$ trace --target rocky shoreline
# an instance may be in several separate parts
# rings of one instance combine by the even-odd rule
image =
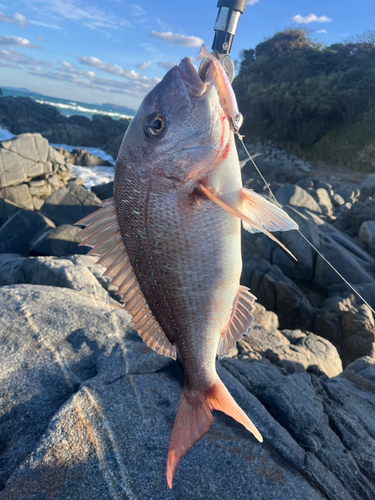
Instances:
[[[243,233],[243,281],[258,298],[254,325],[230,356],[218,361],[218,374],[266,439],[262,446],[230,418],[215,412],[213,428],[183,457],[171,492],[165,484],[165,455],[184,376],[180,365],[150,351],[138,337],[102,270],[75,240],[75,222],[98,208],[101,201],[111,195],[112,184],[86,189],[80,180],[70,178],[71,157],[50,147],[43,136],[28,133],[0,144],[0,455],[0,497],[5,500],[28,499],[100,499],[109,498],[147,500],[183,498],[229,499],[256,498],[263,500],[279,496],[291,499],[373,500],[375,488],[375,326],[371,310],[358,299],[296,232],[283,233],[279,239],[298,257],[296,263],[263,235]],[[375,308],[375,176],[329,170],[325,176],[322,165],[310,164],[268,145],[248,145],[251,154],[262,153],[256,160],[280,203],[299,224],[301,231]],[[267,191],[250,162],[243,168],[244,186],[266,195]],[[84,152],[74,156],[83,162]]]

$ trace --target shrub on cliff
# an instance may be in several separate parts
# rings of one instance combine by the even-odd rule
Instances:
[[[244,116],[244,125],[242,130],[249,139],[272,140],[297,143],[301,147],[311,146],[336,126],[350,123],[363,112],[375,107],[375,32],[370,31],[345,43],[327,46],[314,42],[303,29],[288,29],[255,46],[255,50],[251,49],[243,51],[239,72],[233,83],[240,109]]]

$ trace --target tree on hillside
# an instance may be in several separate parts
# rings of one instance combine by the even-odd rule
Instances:
[[[288,29],[259,44],[255,49],[243,50],[239,73],[233,83],[240,109],[244,117],[244,125],[242,129],[248,139],[285,141],[297,143],[303,147],[308,146],[319,140],[326,132],[339,124],[347,123],[355,119],[358,114],[375,106],[375,39],[374,32],[368,32],[354,41],[343,44],[335,44],[327,47],[313,41],[306,31],[299,29]]]

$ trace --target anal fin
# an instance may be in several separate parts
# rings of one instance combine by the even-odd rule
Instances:
[[[287,213],[260,195],[243,187],[240,193],[242,202],[240,208],[232,206],[226,203],[217,196],[208,188],[201,184],[199,190],[209,199],[232,215],[242,220],[244,228],[252,233],[257,232],[262,232],[279,245],[290,255],[297,261],[296,257],[274,236],[269,231],[284,231],[294,229],[298,229],[298,225],[291,219]]]
[[[86,225],[85,229],[76,234],[76,238],[82,240],[81,245],[87,245],[93,247],[89,254],[99,256],[97,263],[106,266],[106,271],[102,274],[111,277],[111,284],[117,287],[125,308],[132,316],[133,324],[144,342],[152,349],[166,357],[177,358],[176,346],[171,344],[148,306],[130,262],[126,249],[121,237],[113,197],[103,202],[101,208],[78,222],[77,225]]]
[[[240,286],[237,294],[233,303],[232,311],[227,329],[222,332],[217,351],[217,356],[223,356],[227,354],[246,333],[250,328],[254,318],[251,311],[254,309],[255,296],[251,294],[246,287]]]

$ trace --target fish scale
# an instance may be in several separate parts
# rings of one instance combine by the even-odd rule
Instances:
[[[185,192],[183,198],[179,195],[182,188],[162,178],[153,181],[150,194],[133,170],[126,166],[117,166],[115,201],[117,213],[121,212],[120,229],[130,261],[136,274],[142,291],[151,310],[171,342],[175,342],[184,364],[192,368],[193,374],[188,378],[201,388],[210,386],[215,375],[214,364],[220,333],[226,327],[231,308],[236,294],[242,265],[240,251],[240,225],[238,220],[225,213],[210,201],[204,199],[198,204],[192,201],[193,192]],[[225,183],[237,192],[240,187],[239,178],[234,180],[229,160],[211,174],[211,184]],[[141,194],[137,199],[133,198],[134,188]],[[137,239],[138,232],[146,232],[142,240]],[[123,202],[126,201],[127,210],[123,212]],[[206,367],[205,371],[198,368],[202,365]],[[145,253],[141,254],[140,243]]]

